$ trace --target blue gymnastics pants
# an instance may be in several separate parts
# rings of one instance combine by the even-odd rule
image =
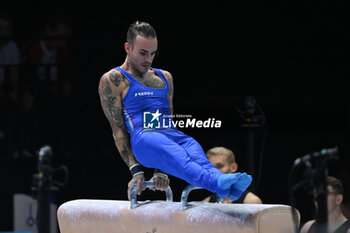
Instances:
[[[184,180],[190,184],[207,189],[212,192],[217,193],[218,189],[217,180],[223,173],[214,166],[207,158],[200,144],[193,138],[176,130],[154,130],[150,131],[143,131],[137,134],[134,134],[131,139],[132,150],[136,158],[143,166],[151,168],[157,168],[171,175]]]

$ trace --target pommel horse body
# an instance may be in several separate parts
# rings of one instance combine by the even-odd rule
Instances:
[[[166,201],[155,201],[137,202],[137,186],[133,187],[131,191],[131,201],[105,200],[75,200],[64,203],[59,207],[57,216],[61,233],[169,233],[260,233],[295,233],[295,227],[290,206],[284,205],[250,204],[227,204],[215,203],[193,202],[187,203],[187,198],[190,191],[200,188],[190,185],[182,192],[181,202],[172,202],[172,192],[170,186],[166,191]],[[295,212],[298,225],[301,218],[298,211]],[[145,187],[151,187],[155,183],[147,182]]]

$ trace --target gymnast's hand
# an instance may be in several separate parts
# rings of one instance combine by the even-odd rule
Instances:
[[[153,188],[149,188],[149,189],[154,191],[157,190],[165,191],[168,187],[169,186],[170,180],[166,174],[162,173],[154,173],[154,174],[150,181],[151,181],[155,183],[155,187]]]
[[[130,201],[130,191],[133,186],[136,185],[138,186],[138,194],[139,196],[144,189],[145,191],[146,186],[144,184],[144,174],[142,173],[138,173],[140,174],[135,175],[132,179],[128,184],[128,198]]]

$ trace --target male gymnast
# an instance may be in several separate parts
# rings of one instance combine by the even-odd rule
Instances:
[[[128,194],[132,186],[138,185],[138,195],[145,189],[144,182],[144,174],[142,170],[142,166],[156,169],[151,180],[156,184],[154,190],[165,190],[169,184],[169,179],[166,173],[184,180],[193,185],[204,188],[217,194],[222,198],[228,197],[232,200],[237,200],[250,184],[252,180],[251,176],[244,173],[224,174],[213,165],[207,158],[200,144],[193,138],[177,130],[175,126],[151,128],[144,127],[144,113],[152,113],[152,121],[156,119],[159,123],[167,116],[171,116],[173,112],[173,99],[174,91],[172,75],[167,71],[150,67],[154,59],[158,46],[157,36],[153,27],[149,23],[137,21],[129,26],[127,33],[127,40],[125,44],[126,57],[124,62],[121,66],[114,68],[107,72],[101,77],[98,89],[103,110],[111,126],[115,144],[123,160],[130,169],[133,177],[128,185]]]

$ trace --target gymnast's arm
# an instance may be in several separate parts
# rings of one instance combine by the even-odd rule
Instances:
[[[170,72],[166,71],[162,71],[164,74],[168,82],[169,88],[168,94],[167,96],[170,110],[172,115],[174,114],[173,109],[173,101],[174,91],[173,78]]]
[[[128,85],[121,74],[115,70],[111,70],[103,75],[100,80],[98,89],[100,97],[101,104],[105,115],[109,121],[111,126],[115,144],[122,158],[126,164],[129,168],[133,165],[138,163],[133,153],[131,148],[129,136],[125,126],[124,121],[122,106],[122,92],[126,89]],[[144,182],[144,176],[143,171],[134,176],[128,185],[128,198],[130,189],[134,184],[138,184],[138,189],[139,195],[145,189]]]

